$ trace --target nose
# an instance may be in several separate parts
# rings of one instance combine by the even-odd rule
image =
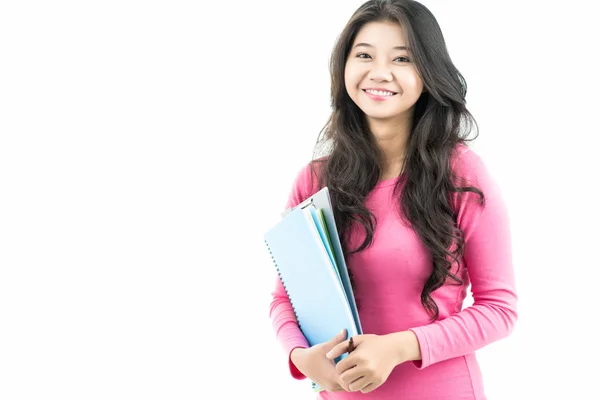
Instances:
[[[377,82],[392,81],[393,77],[391,70],[386,62],[381,62],[373,63],[373,67],[370,72],[370,80]]]

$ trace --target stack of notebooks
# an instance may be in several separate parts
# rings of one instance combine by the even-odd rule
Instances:
[[[264,239],[268,250],[295,312],[299,327],[311,346],[328,341],[346,328],[349,337],[361,334],[362,330],[350,281],[333,213],[331,201],[327,186],[299,205],[285,212],[279,222],[264,234]],[[322,389],[312,381],[313,388],[318,391]],[[345,357],[343,354],[336,362]]]

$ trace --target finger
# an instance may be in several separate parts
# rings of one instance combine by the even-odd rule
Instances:
[[[362,377],[349,384],[349,390],[353,392],[360,391],[364,390],[364,389],[369,387],[371,384],[366,377]]]
[[[324,388],[326,391],[333,392],[345,391],[346,390],[341,383],[341,382],[336,381],[338,380],[334,378],[335,379],[328,379],[326,380],[326,384],[320,386]]]
[[[336,344],[325,356],[331,360],[333,360],[340,356],[348,351],[349,344],[349,340],[345,340],[340,343]]]
[[[339,379],[342,382],[347,386],[348,386],[352,383],[366,376],[367,372],[362,368],[358,367],[353,367],[340,374]]]
[[[358,363],[358,359],[356,354],[351,352],[348,356],[338,362],[335,366],[336,370],[339,374],[343,374],[344,373],[348,370],[356,367]]]
[[[360,390],[363,394],[371,392],[377,388],[378,386],[372,383],[369,383]]]
[[[319,387],[328,392],[333,392],[338,391],[342,388],[341,387],[338,382],[334,381],[329,381],[329,382],[326,380],[323,382],[314,381]]]
[[[338,378],[338,380],[337,381],[339,386],[345,391],[349,391],[348,384],[347,384],[343,382]]]
[[[347,333],[346,329],[343,329],[341,332],[336,335],[326,343],[327,348],[329,349],[333,347],[346,339]]]
[[[347,391],[347,384],[346,384],[339,379],[339,375],[337,373],[336,375],[334,371],[333,372],[329,377],[327,380],[329,385],[332,389],[331,391]]]

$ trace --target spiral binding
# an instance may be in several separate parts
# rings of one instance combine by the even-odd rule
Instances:
[[[297,322],[300,329],[301,327],[297,314],[290,296],[288,292],[284,281],[281,275],[279,268],[268,243],[265,238],[265,243],[277,272],[280,280],[289,299]],[[325,390],[319,386],[319,385],[312,381],[311,382],[311,387],[314,392],[319,392]]]
[[[272,260],[275,267],[280,280],[289,299],[297,322],[300,329],[301,329],[300,323],[293,303],[286,287],[286,285],[281,275],[279,268],[270,248],[270,247],[266,239],[264,240]]]

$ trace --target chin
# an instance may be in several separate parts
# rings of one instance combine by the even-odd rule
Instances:
[[[383,120],[392,120],[407,114],[410,109],[401,108],[391,109],[383,110],[385,109],[374,109],[371,107],[365,107],[361,109],[366,116],[370,118],[378,119]]]
[[[398,117],[403,113],[399,112],[373,112],[369,110],[363,110],[364,114],[369,118],[380,120],[391,120]]]

